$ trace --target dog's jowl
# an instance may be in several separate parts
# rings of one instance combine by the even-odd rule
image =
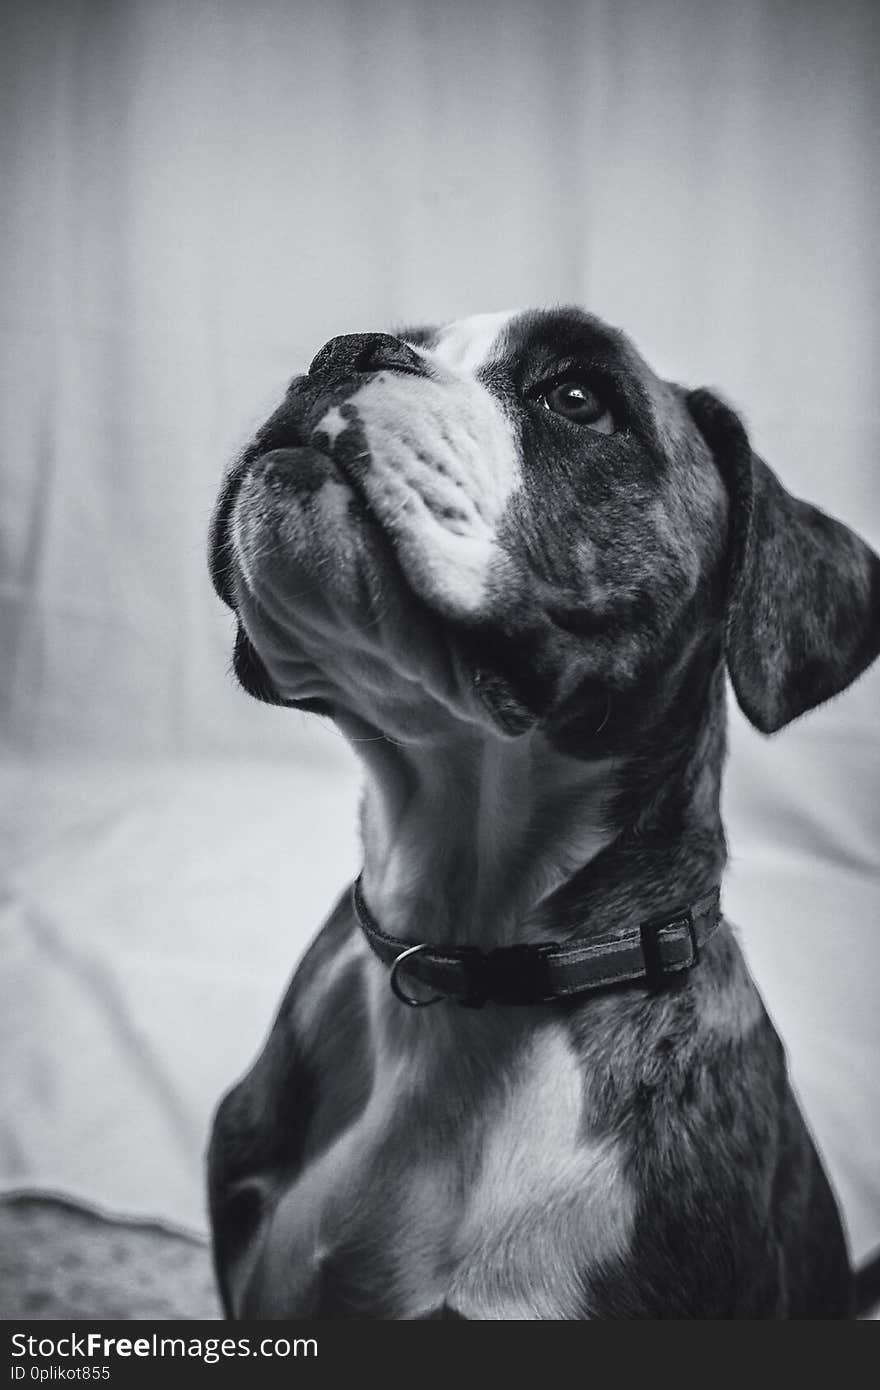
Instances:
[[[579,309],[478,316],[442,327],[336,337],[324,346],[226,477],[211,530],[214,586],[236,616],[235,673],[252,696],[333,718],[364,762],[363,873],[337,904],[294,977],[262,1055],[219,1106],[209,1156],[216,1272],[230,1317],[417,1318],[844,1317],[851,1311],[851,1275],[837,1207],[787,1081],[785,1057],[718,902],[726,851],[718,804],[725,739],[725,674],[753,725],[770,733],[847,687],[880,648],[879,560],[849,529],[786,492],[720,399],[659,380],[625,337]]]

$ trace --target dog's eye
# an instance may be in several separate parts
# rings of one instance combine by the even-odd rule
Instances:
[[[536,399],[542,407],[575,423],[584,425],[597,432],[611,434],[615,429],[615,423],[610,411],[590,387],[582,381],[574,379],[563,379],[544,385],[536,395]]]

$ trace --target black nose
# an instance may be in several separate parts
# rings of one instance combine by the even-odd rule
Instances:
[[[341,376],[353,373],[368,373],[389,370],[412,373],[421,376],[426,375],[423,359],[404,342],[388,334],[373,333],[335,336],[321,348],[309,367],[309,375]]]

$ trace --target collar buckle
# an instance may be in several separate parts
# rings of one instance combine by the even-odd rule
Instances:
[[[475,948],[460,948],[456,955],[464,967],[467,983],[467,991],[455,1001],[464,1007],[479,1008],[489,1001],[503,1005],[517,1005],[536,1004],[553,997],[554,992],[549,977],[548,959],[559,949],[557,942],[545,943],[525,943],[495,948],[487,953]]]

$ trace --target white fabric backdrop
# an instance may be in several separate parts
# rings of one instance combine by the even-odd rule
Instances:
[[[871,3],[788,0],[487,0],[439,5],[426,0],[33,0],[4,12],[0,60],[3,250],[0,267],[2,505],[0,509],[0,784],[7,794],[0,821],[3,1028],[0,1179],[59,1186],[128,1209],[202,1222],[199,1158],[210,1103],[255,1049],[293,959],[354,863],[354,771],[344,744],[316,721],[249,703],[227,677],[231,624],[206,582],[204,532],[222,466],[321,342],[334,333],[528,304],[574,299],[627,328],[658,368],[687,382],[719,385],[747,414],[756,444],[789,484],[880,542],[877,211],[878,12]],[[839,702],[768,745],[736,719],[727,803],[734,857],[728,892],[840,1189],[857,1248],[880,1241],[880,1076],[876,713],[880,677],[870,674]]]
[[[289,719],[248,704],[221,678],[229,627],[205,580],[204,533],[221,466],[323,340],[338,332],[557,300],[578,300],[626,327],[659,368],[690,382],[718,384],[745,410],[758,444],[791,484],[880,538],[880,488],[876,487],[878,332],[876,7],[866,3],[645,1],[487,0],[436,6],[428,0],[226,0],[36,0],[7,10],[2,72],[4,165],[0,314],[5,348],[1,395],[3,451],[0,715],[7,747],[160,752],[274,750],[298,736]],[[848,698],[843,719],[868,709],[868,696]]]

